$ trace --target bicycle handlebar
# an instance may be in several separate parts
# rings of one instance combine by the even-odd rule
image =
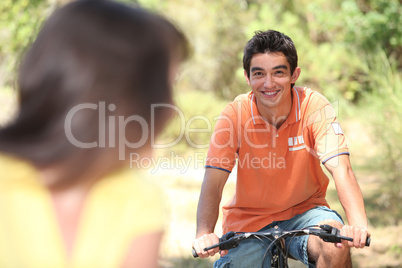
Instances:
[[[207,251],[213,248],[219,247],[220,250],[228,250],[237,247],[241,241],[254,236],[267,237],[273,239],[284,238],[292,236],[314,235],[320,237],[323,241],[327,242],[336,243],[340,243],[342,240],[353,241],[353,238],[342,236],[340,234],[340,230],[336,228],[329,225],[319,225],[318,228],[307,228],[295,230],[288,231],[284,231],[278,228],[273,228],[266,231],[261,232],[247,233],[236,233],[232,231],[225,234],[219,239],[219,243],[213,245],[205,248],[204,251]],[[198,256],[197,252],[193,248],[192,252],[193,258],[197,258]],[[371,238],[367,237],[366,241],[365,246],[370,246]]]

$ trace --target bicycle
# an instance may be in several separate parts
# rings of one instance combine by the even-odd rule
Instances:
[[[206,251],[217,247],[221,250],[229,250],[238,246],[240,242],[246,239],[258,239],[268,247],[263,258],[263,267],[265,258],[269,253],[271,256],[271,267],[276,268],[288,268],[288,258],[293,258],[288,255],[288,250],[285,246],[284,238],[290,238],[292,239],[297,236],[310,235],[314,235],[320,237],[324,242],[338,243],[342,240],[353,241],[352,238],[341,236],[339,229],[336,228],[329,225],[315,225],[313,226],[309,226],[301,229],[289,230],[281,230],[278,226],[264,231],[254,232],[235,232],[231,231],[225,234],[220,238],[218,243],[204,249]],[[194,259],[199,256],[193,248],[192,252]],[[369,246],[371,242],[370,236],[368,237],[365,245]],[[264,238],[271,242],[268,244],[262,239]],[[288,246],[290,245],[291,241]]]

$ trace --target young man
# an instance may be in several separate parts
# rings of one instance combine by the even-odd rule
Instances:
[[[246,81],[251,88],[251,92],[239,96],[224,109],[216,125],[210,144],[203,183],[197,213],[197,232],[193,247],[201,258],[212,256],[218,252],[217,248],[204,252],[204,248],[218,242],[218,238],[214,233],[223,188],[237,159],[237,180],[236,193],[231,202],[223,207],[223,232],[234,231],[256,231],[277,225],[284,230],[325,223],[341,229],[341,234],[354,238],[354,242],[346,242],[335,244],[323,242],[320,238],[312,236],[295,237],[292,241],[289,254],[307,265],[321,267],[351,267],[350,247],[363,248],[369,234],[362,195],[349,161],[349,153],[342,130],[336,119],[335,112],[328,101],[320,94],[309,89],[294,86],[301,72],[297,64],[297,53],[291,38],[281,33],[271,30],[264,32],[258,32],[247,44],[244,51],[243,64]],[[215,267],[226,267],[229,262],[232,267],[260,267],[266,248],[259,240],[245,240],[235,249],[220,252],[221,258],[215,263]],[[329,180],[322,170],[320,163],[324,165],[334,179],[338,195],[346,214],[349,225],[344,225],[340,216],[328,206],[325,197]]]

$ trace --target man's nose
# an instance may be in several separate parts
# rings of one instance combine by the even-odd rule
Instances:
[[[274,80],[271,76],[267,75],[269,76],[266,76],[264,83],[264,87],[268,88],[272,88],[275,84]]]

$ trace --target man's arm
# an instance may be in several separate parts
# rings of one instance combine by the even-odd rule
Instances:
[[[204,248],[219,242],[219,238],[214,233],[215,226],[219,215],[219,207],[224,186],[228,178],[229,174],[228,172],[218,169],[212,168],[206,168],[205,174],[201,190],[197,213],[197,227],[196,238],[193,243],[193,247],[196,251],[200,258],[204,258],[215,255],[220,250],[216,248],[212,249],[207,252],[203,250]],[[223,252],[223,255],[227,252]]]
[[[337,192],[340,201],[346,214],[349,225],[343,227],[341,231],[342,235],[351,237],[355,240],[352,242],[348,242],[348,245],[352,247],[363,248],[367,237],[369,236],[367,220],[364,205],[363,196],[352,169],[348,155],[340,155],[329,160],[324,164],[334,179]]]

